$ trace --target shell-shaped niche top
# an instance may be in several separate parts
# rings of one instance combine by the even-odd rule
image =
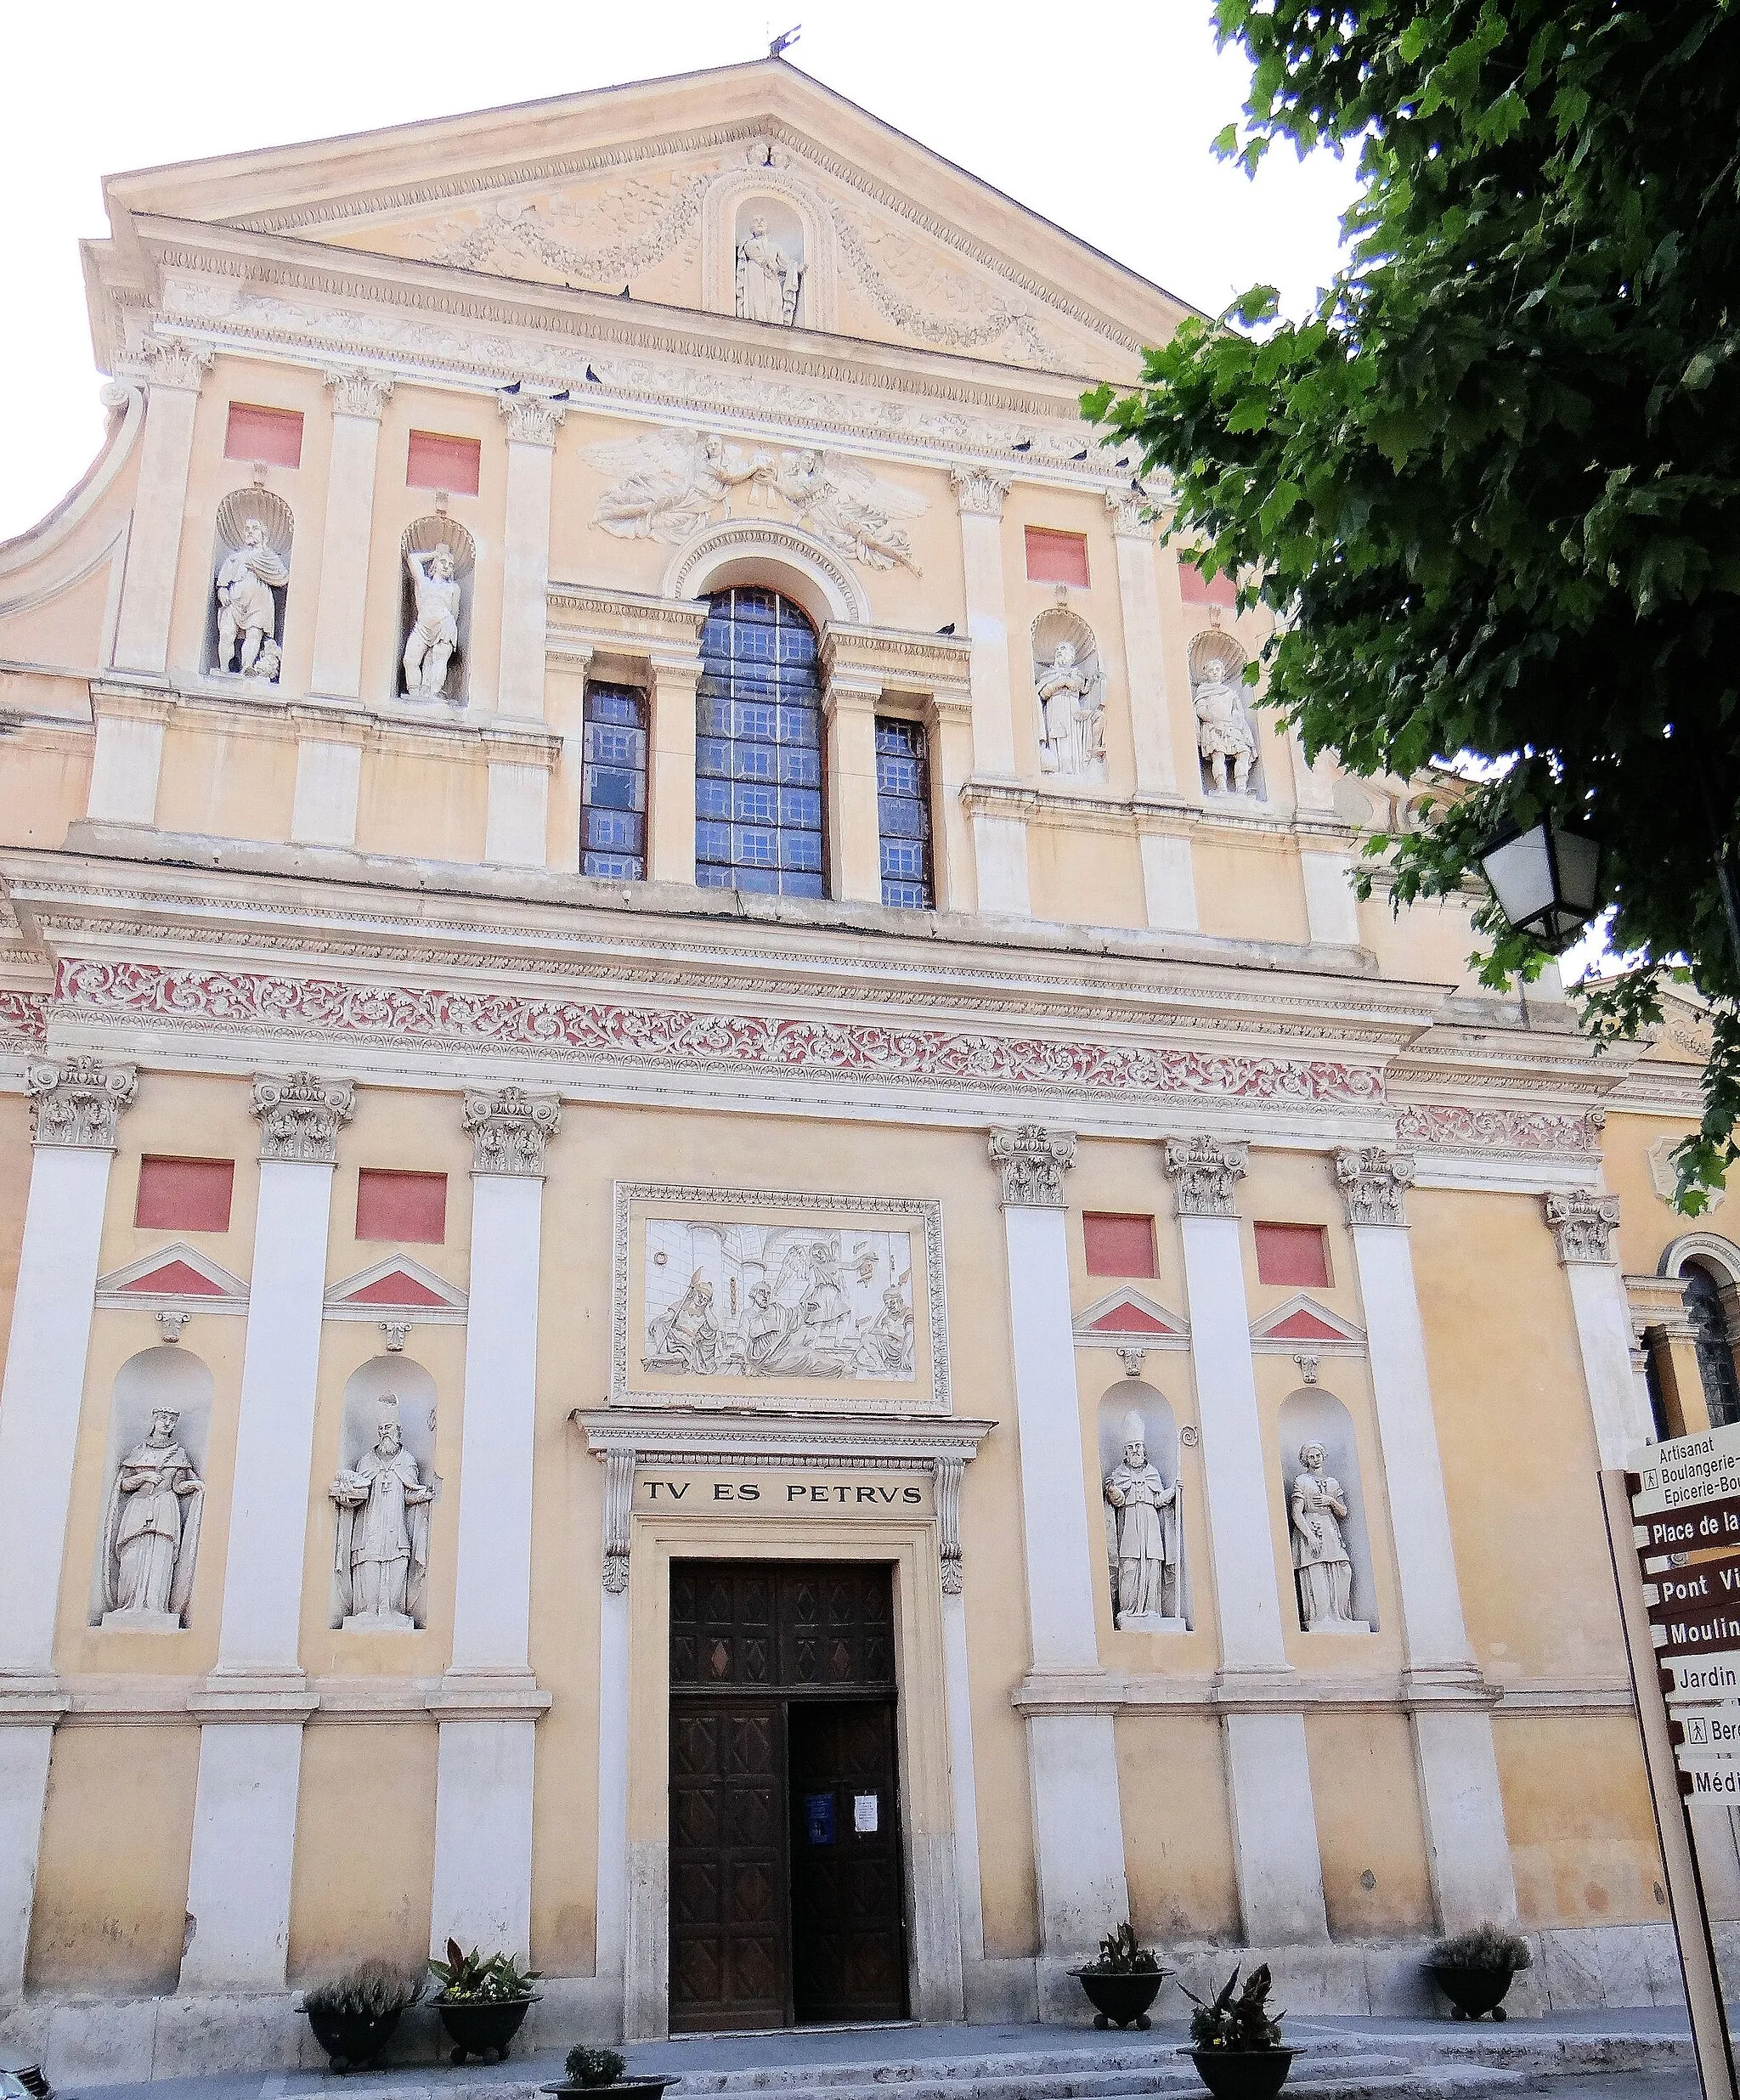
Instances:
[[[212,608],[208,622],[206,662],[211,669],[264,683],[276,683],[280,675],[294,526],[293,515],[284,500],[268,488],[257,487],[232,491],[220,500],[216,512]]]
[[[1205,793],[1263,795],[1258,742],[1242,675],[1249,657],[1239,641],[1222,629],[1210,627],[1193,637],[1189,652],[1191,691]]]
[[[404,696],[414,700],[460,703],[463,698],[470,634],[475,546],[469,532],[456,521],[437,514],[415,520],[402,536],[401,672]]]
[[[1059,778],[1103,782],[1106,777],[1104,682],[1094,633],[1083,618],[1065,607],[1051,607],[1040,612],[1032,624],[1033,673],[1039,716],[1041,772]]]

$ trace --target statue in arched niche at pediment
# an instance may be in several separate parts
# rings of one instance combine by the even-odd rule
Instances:
[[[804,273],[800,234],[795,240],[788,231],[780,235],[771,229],[767,211],[757,207],[739,219],[739,234],[735,249],[735,307],[739,317],[779,325],[793,326],[797,319]]]

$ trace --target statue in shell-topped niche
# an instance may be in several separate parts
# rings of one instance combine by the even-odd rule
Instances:
[[[345,1631],[408,1630],[422,1623],[428,1559],[429,1510],[436,1488],[422,1481],[416,1459],[403,1447],[395,1395],[382,1396],[383,1414],[372,1447],[336,1476],[328,1492],[338,1511],[335,1536],[335,1569]]]
[[[1298,1454],[1302,1470],[1294,1481],[1289,1503],[1292,1545],[1302,1623],[1306,1632],[1367,1630],[1366,1624],[1353,1619],[1352,1603],[1353,1568],[1342,1527],[1349,1518],[1349,1504],[1339,1482],[1327,1473],[1325,1451],[1321,1442],[1305,1443]]]
[[[289,581],[293,522],[287,505],[269,490],[257,488],[231,493],[218,506],[217,522],[218,549],[213,579],[215,621],[210,663],[218,672],[276,683],[280,666],[284,603]]]
[[[162,1407],[153,1410],[147,1437],[123,1455],[112,1485],[105,1518],[101,1555],[104,1627],[172,1630],[184,1625],[198,1550],[204,1487],[189,1455],[177,1437],[179,1410]]]
[[[1054,607],[1039,615],[1033,626],[1034,679],[1040,714],[1040,761],[1042,771],[1059,778],[1102,782],[1106,778],[1104,684],[1093,634],[1084,620],[1065,608]]]
[[[1168,1483],[1148,1457],[1146,1428],[1141,1415],[1133,1409],[1124,1417],[1122,1458],[1104,1480],[1108,1553],[1114,1570],[1116,1623],[1123,1631],[1175,1631],[1184,1626],[1180,1598],[1181,1553],[1178,1482]]]
[[[408,529],[400,545],[405,581],[402,620],[401,668],[404,695],[415,700],[460,700],[468,638],[473,550],[469,534],[455,521],[439,516],[421,520]]]
[[[1237,644],[1210,629],[1191,648],[1192,699],[1198,725],[1199,749],[1209,784],[1216,793],[1250,793],[1251,771],[1258,753],[1256,737],[1243,698],[1243,653]]]

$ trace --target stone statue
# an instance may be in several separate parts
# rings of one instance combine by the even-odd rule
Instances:
[[[1354,1627],[1351,1600],[1353,1569],[1340,1525],[1348,1518],[1348,1505],[1340,1483],[1325,1473],[1325,1454],[1322,1444],[1313,1442],[1302,1446],[1299,1457],[1305,1470],[1294,1481],[1290,1499],[1292,1546],[1302,1621],[1306,1632]]]
[[[354,1469],[340,1471],[328,1492],[338,1510],[335,1544],[335,1565],[344,1631],[409,1630],[423,1621],[428,1554],[428,1508],[436,1491],[421,1482],[415,1459],[402,1448],[398,1420],[391,1414],[381,1425],[372,1448],[363,1455]],[[396,1397],[389,1394],[384,1401],[396,1408]]]
[[[901,1287],[892,1284],[883,1290],[881,1307],[865,1331],[865,1341],[883,1369],[909,1378],[913,1373],[915,1338],[913,1313]]]
[[[674,1369],[711,1373],[716,1369],[720,1335],[713,1316],[714,1290],[712,1284],[699,1269],[696,1269],[682,1296],[670,1311],[650,1322],[648,1331],[649,1353],[642,1361],[647,1369]]]
[[[214,586],[218,605],[218,669],[226,672],[238,669],[244,675],[254,672],[263,646],[274,637],[277,614],[272,589],[287,584],[289,567],[267,543],[265,526],[257,518],[250,518],[244,526],[242,544],[227,556],[217,571]],[[240,662],[234,662],[240,644]]]
[[[277,682],[281,669],[281,652],[277,644],[269,635],[263,639],[252,666],[244,671],[243,675],[265,682]]]
[[[455,576],[455,562],[450,545],[443,540],[430,551],[407,550],[405,559],[415,596],[415,615],[404,652],[403,665],[407,695],[427,698],[442,697],[450,660],[458,644],[460,587]]]
[[[795,321],[801,277],[799,263],[786,255],[769,233],[766,217],[758,213],[751,219],[749,234],[736,249],[736,311],[740,317],[788,326]]]
[[[1076,778],[1104,774],[1104,704],[1094,697],[1099,682],[1097,674],[1089,676],[1078,668],[1076,645],[1066,641],[1058,643],[1050,665],[1037,674],[1036,686],[1042,709],[1042,732],[1040,755],[1042,771]]]
[[[1200,754],[1209,765],[1214,789],[1220,793],[1229,792],[1228,760],[1232,760],[1232,793],[1248,793],[1250,771],[1257,754],[1255,738],[1242,703],[1232,661],[1222,655],[1207,658],[1194,694],[1194,706],[1199,725],[1198,738]]]
[[[1103,1489],[1108,1505],[1108,1547],[1115,1574],[1114,1621],[1121,1629],[1174,1630],[1183,1629],[1179,1578],[1181,1562],[1178,1483],[1168,1484],[1147,1457],[1144,1425],[1133,1409],[1125,1418],[1122,1460],[1106,1477]]]
[[[156,1631],[179,1631],[185,1623],[200,1538],[203,1486],[186,1451],[175,1437],[178,1410],[155,1409],[146,1439],[123,1457],[110,1493],[105,1517],[102,1545],[103,1626]]]

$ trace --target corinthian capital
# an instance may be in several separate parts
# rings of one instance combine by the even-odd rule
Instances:
[[[325,383],[333,389],[334,412],[379,421],[394,386],[393,376],[359,368],[328,368],[324,374]]]
[[[494,1092],[476,1090],[466,1092],[462,1114],[462,1129],[474,1138],[473,1173],[532,1177],[544,1175],[546,1144],[560,1128],[560,1103],[554,1095],[532,1094],[515,1085]]]
[[[1013,484],[1013,476],[983,467],[955,466],[951,468],[951,477],[957,493],[959,510],[963,515],[980,515],[997,518],[1002,517],[1004,501]]]
[[[1203,1136],[1184,1139],[1167,1139],[1165,1143],[1164,1170],[1172,1183],[1177,1213],[1181,1217],[1235,1218],[1235,1183],[1246,1174],[1249,1147],[1246,1141],[1217,1141]]]
[[[504,392],[498,396],[499,404],[507,423],[508,441],[553,447],[556,432],[565,417],[567,403],[530,393],[510,394]]]
[[[1404,1197],[1415,1174],[1413,1156],[1375,1146],[1339,1149],[1335,1154],[1335,1170],[1343,1201],[1347,1225],[1399,1226],[1404,1225]]]
[[[119,1116],[136,1096],[138,1071],[131,1064],[106,1066],[95,1058],[80,1054],[59,1062],[31,1062],[27,1070],[27,1087],[33,1113],[33,1141],[36,1145],[114,1151],[117,1147]]]
[[[1619,1221],[1620,1209],[1619,1198],[1579,1191],[1568,1194],[1548,1193],[1544,1199],[1545,1220],[1552,1232],[1561,1264],[1606,1263],[1613,1258],[1610,1249],[1611,1237]]]
[[[1063,1208],[1063,1177],[1073,1163],[1076,1143],[1075,1134],[1031,1125],[992,1129],[989,1137],[989,1157],[1000,1176],[1003,1207]]]
[[[147,368],[150,387],[170,387],[197,391],[214,360],[215,352],[212,347],[194,344],[175,337],[150,335],[141,343],[141,354]]]
[[[306,1071],[283,1077],[258,1075],[253,1082],[251,1111],[261,1121],[261,1160],[335,1165],[338,1131],[354,1112],[353,1085],[348,1081],[324,1081]]]

